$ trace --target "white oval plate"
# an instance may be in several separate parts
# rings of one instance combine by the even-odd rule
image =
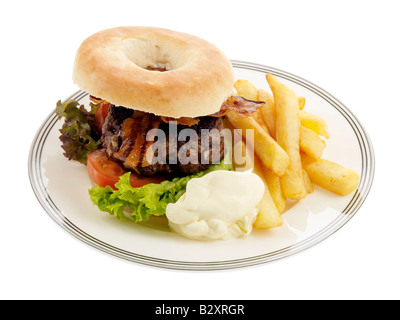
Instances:
[[[327,121],[331,136],[328,141],[323,157],[357,171],[360,175],[360,183],[358,188],[353,194],[343,197],[338,196],[316,186],[315,191],[306,198],[296,203],[292,203],[283,215],[284,225],[279,228],[267,230],[255,230],[247,238],[222,241],[203,242],[186,239],[170,231],[156,221],[152,227],[121,221],[101,211],[90,202],[88,191],[92,186],[84,165],[66,159],[60,146],[59,133],[62,124],[52,112],[44,122],[33,140],[29,157],[29,174],[31,183],[38,200],[47,213],[63,228],[78,239],[98,249],[120,258],[143,264],[166,268],[192,270],[211,270],[243,267],[277,260],[299,252],[312,246],[327,238],[348,222],[360,208],[366,198],[372,184],[374,172],[374,155],[370,139],[360,123],[348,108],[327,92],[305,80],[283,71],[261,65],[238,61],[232,61],[237,79],[248,79],[259,88],[269,90],[265,77],[266,72],[274,74],[284,83],[291,87],[298,95],[306,98],[306,110],[322,117]],[[67,99],[75,99],[86,106],[89,94],[79,91]]]

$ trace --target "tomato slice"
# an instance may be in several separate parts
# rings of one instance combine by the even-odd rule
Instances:
[[[120,164],[114,161],[108,159],[105,149],[100,149],[92,152],[88,155],[87,168],[89,176],[94,183],[102,187],[109,185],[115,190],[116,189],[115,185],[119,180],[120,176],[128,172],[122,168]],[[158,176],[141,176],[131,171],[130,179],[130,183],[132,187],[140,187],[147,184],[152,183],[159,183],[167,179],[166,177],[157,175]]]
[[[95,121],[96,125],[100,132],[101,133],[103,125],[108,114],[109,106],[110,108],[110,103],[106,102],[102,102],[98,108],[95,114]]]

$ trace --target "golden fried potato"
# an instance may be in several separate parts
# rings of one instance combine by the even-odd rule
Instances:
[[[254,228],[259,229],[275,228],[282,226],[283,220],[278,209],[277,208],[273,199],[268,185],[264,173],[264,169],[260,161],[256,155],[255,157],[254,168],[254,172],[261,177],[264,182],[265,186],[265,192],[262,200],[259,206],[259,212],[256,220],[254,224]]]
[[[326,138],[327,140],[330,137],[327,124],[325,120],[322,118],[318,116],[309,113],[305,111],[300,111],[300,117],[301,125],[313,131],[317,134]]]
[[[268,131],[272,138],[276,139],[276,117],[275,104],[273,98],[273,96],[266,91],[262,89],[258,89],[257,101],[262,101],[265,103],[257,110],[260,110],[261,116],[268,129]]]
[[[261,108],[259,108],[254,112],[250,114],[251,117],[255,119],[266,132],[269,133],[269,130],[266,124],[262,115]]]
[[[274,203],[270,193],[266,191],[262,200],[261,201],[258,215],[254,224],[254,228],[259,229],[275,228],[283,225],[283,220]]]
[[[303,169],[302,171],[303,175],[303,178],[306,190],[307,190],[307,193],[312,193],[314,190],[314,186],[311,181],[308,175],[306,170]]]
[[[238,96],[241,96],[246,99],[255,101],[257,100],[257,96],[258,90],[250,81],[243,79],[238,79],[234,84],[234,88],[236,89]]]
[[[317,159],[321,157],[324,150],[326,146],[326,142],[318,135],[313,131],[303,126],[300,126],[300,147],[301,151],[312,157]]]
[[[300,123],[298,99],[294,91],[283,84],[274,76],[268,73],[266,77],[274,97],[276,112],[276,139],[279,145],[285,150],[289,157],[289,165],[285,173],[281,178],[281,183],[283,191],[286,197],[296,200],[304,198],[307,194],[304,184],[301,161],[299,144],[300,140]]]
[[[319,185],[325,189],[343,196],[350,194],[358,187],[360,177],[358,173],[353,170],[345,168],[339,164],[323,159],[314,159],[302,153],[302,164],[309,177],[312,182]]]
[[[299,109],[302,110],[304,109],[306,101],[304,97],[298,97]]]
[[[239,116],[236,112],[232,111],[227,113],[227,118],[231,125],[236,129],[241,129],[244,137],[248,134],[247,130],[254,134],[254,141],[248,141],[253,144],[251,146],[254,150],[256,155],[258,156],[265,167],[270,169],[279,176],[281,176],[285,173],[289,163],[289,156],[285,151],[262,127],[254,118],[250,117],[244,118]],[[250,138],[245,140],[251,140]]]
[[[276,134],[276,113],[274,99],[272,95],[263,89],[258,89],[257,101],[263,101],[264,105],[258,109],[261,110],[261,115],[268,129],[271,136],[275,139],[276,137],[275,132]],[[302,110],[305,106],[305,97],[298,97],[299,109]]]
[[[246,171],[250,170],[254,170],[254,156],[254,151],[251,149],[247,148],[243,140],[239,140],[234,146],[233,148],[232,161],[235,171],[243,172]]]
[[[264,173],[265,179],[269,189],[272,198],[277,208],[279,213],[283,213],[286,207],[286,198],[281,187],[280,178],[271,171],[269,170],[265,170]]]
[[[260,204],[259,212],[255,222],[254,227],[259,229],[272,228],[281,226],[283,222],[278,209],[276,206],[271,194],[267,179],[264,173],[264,169],[261,162],[252,149],[252,148],[246,145],[242,139],[234,145],[234,151],[233,162],[235,170],[241,172],[250,170],[257,175],[264,181],[265,189],[264,196]],[[240,154],[239,158],[236,157]]]

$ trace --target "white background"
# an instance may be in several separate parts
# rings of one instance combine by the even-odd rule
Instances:
[[[38,1],[2,1],[0,5],[0,24],[1,156],[0,285],[0,298],[5,299],[347,299],[399,299],[400,242],[399,177],[400,50],[399,45],[400,19],[396,1],[252,1],[217,0],[189,1]],[[27,164],[29,148],[33,137],[42,122],[54,107],[57,100],[66,98],[78,89],[71,81],[71,70],[75,52],[83,39],[98,30],[121,25],[145,25],[169,28],[194,34],[212,42],[222,49],[229,58],[260,63],[287,71],[315,83],[335,96],[353,111],[369,133],[375,149],[376,169],[374,184],[367,200],[353,219],[335,234],[318,245],[294,256],[268,264],[227,271],[197,272],[173,271],[139,265],[110,256],[86,245],[65,232],[46,214],[37,201],[29,183]]]

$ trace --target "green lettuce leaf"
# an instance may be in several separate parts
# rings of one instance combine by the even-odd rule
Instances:
[[[75,160],[87,165],[87,157],[89,153],[98,149],[101,147],[100,133],[99,133],[95,123],[95,115],[98,105],[91,103],[91,110],[87,111],[82,104],[80,107],[79,104],[76,100],[69,100],[63,104],[58,100],[55,111],[59,119],[64,119],[64,123],[60,131],[61,135],[60,138],[64,151],[64,156],[71,160]]]
[[[138,188],[133,188],[129,182],[130,172],[124,174],[116,184],[117,190],[113,190],[110,186],[102,187],[96,185],[88,191],[92,201],[100,210],[115,216],[120,219],[127,219],[124,210],[128,208],[130,214],[129,218],[135,222],[147,221],[151,215],[160,216],[165,215],[167,204],[177,202],[180,197],[185,193],[188,181],[194,178],[198,178],[203,176],[210,172],[217,170],[234,170],[230,160],[230,156],[228,156],[218,164],[214,164],[206,170],[188,176],[175,178],[171,180],[164,181],[159,184],[148,184]]]

